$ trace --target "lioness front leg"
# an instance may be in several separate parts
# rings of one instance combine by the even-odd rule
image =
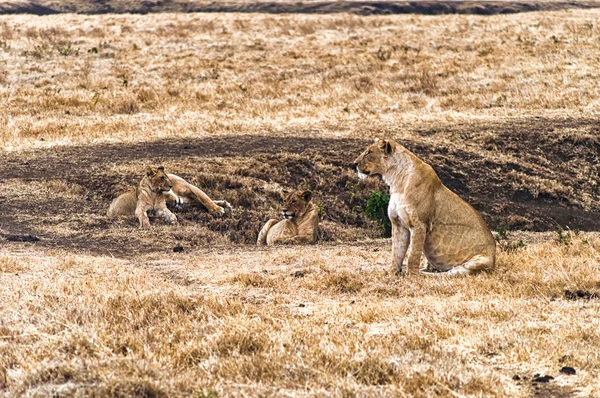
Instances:
[[[170,223],[174,225],[178,224],[177,218],[167,207],[165,202],[162,203],[156,206],[156,210],[158,215],[163,217]]]
[[[410,244],[407,265],[407,273],[418,273],[424,245],[425,237],[425,226],[421,223],[415,223],[411,229],[410,227]]]
[[[147,209],[145,206],[138,204],[137,208],[136,206],[135,214],[139,221],[140,227],[141,228],[148,227],[150,226],[149,219],[147,213]]]
[[[305,235],[295,235],[290,237],[286,237],[277,239],[274,243],[279,244],[295,244],[314,243],[314,238],[313,234],[307,234]]]
[[[392,268],[396,273],[401,274],[402,272],[402,265],[411,240],[409,230],[402,225],[398,219],[392,219]]]
[[[173,192],[173,190],[170,190],[164,194],[167,200],[169,201],[173,201],[175,204],[176,208],[181,209],[183,208],[183,202],[182,198]]]

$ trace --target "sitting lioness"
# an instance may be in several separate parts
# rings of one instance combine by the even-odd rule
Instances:
[[[290,193],[284,191],[281,196],[284,200],[285,206],[282,212],[284,220],[280,220],[270,219],[263,227],[259,233],[257,241],[257,245],[264,245],[304,243],[312,244],[316,242],[317,238],[319,219],[318,211],[315,205],[311,201],[312,193],[309,191],[297,191]]]
[[[141,228],[149,225],[147,211],[155,211],[157,215],[162,216],[173,224],[177,224],[177,218],[166,206],[167,201],[174,202],[177,207],[181,207],[184,203],[197,202],[206,207],[210,213],[218,215],[226,214],[223,206],[231,210],[231,205],[225,201],[213,201],[201,190],[177,175],[171,174],[166,174],[162,166],[155,169],[147,167],[145,175],[136,189],[127,192],[114,199],[109,208],[108,217],[125,216],[131,217],[135,216],[139,219]]]
[[[171,180],[164,171],[163,166],[156,169],[147,166],[146,173],[135,190],[131,190],[122,194],[113,200],[109,208],[107,215],[111,218],[118,216],[124,216],[131,217],[135,215],[138,219],[141,227],[146,227],[150,225],[147,212],[153,210],[158,216],[162,216],[172,224],[177,224],[177,217],[167,208],[166,203],[167,196],[173,197]]]
[[[469,274],[486,269],[492,269],[495,264],[495,240],[485,222],[477,211],[442,184],[434,170],[415,155],[399,144],[393,141],[380,140],[369,146],[355,161],[355,166],[361,179],[371,175],[380,175],[390,188],[390,198],[388,214],[392,224],[392,262],[394,270],[401,274],[403,261],[408,250],[407,268],[409,273],[417,272],[420,266],[421,254],[424,253],[428,263],[427,268],[423,273],[441,275],[454,275]]]

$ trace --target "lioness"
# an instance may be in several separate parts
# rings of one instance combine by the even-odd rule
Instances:
[[[267,245],[297,243],[316,243],[317,237],[319,218],[317,207],[311,201],[312,193],[309,191],[297,191],[290,193],[285,191],[281,193],[285,206],[282,212],[284,219],[279,221],[271,218],[263,227],[259,233],[257,241],[257,245]]]
[[[152,210],[173,224],[177,224],[177,218],[166,206],[167,201],[172,202],[180,209],[184,203],[193,202],[198,202],[207,208],[210,213],[218,215],[225,215],[225,210],[221,205],[231,210],[231,205],[225,201],[213,201],[201,190],[177,175],[171,174],[166,174],[162,166],[155,169],[147,167],[145,175],[136,189],[127,192],[114,199],[108,210],[108,216],[112,218],[118,216],[135,216],[139,219],[141,227],[148,226],[149,222],[147,211]]]
[[[148,166],[146,169],[146,173],[135,190],[131,190],[122,194],[113,200],[109,208],[107,215],[111,218],[118,216],[135,216],[139,219],[140,227],[145,227],[149,226],[149,220],[147,212],[152,209],[160,216],[164,217],[172,224],[177,224],[177,217],[166,207],[166,201],[167,195],[171,197],[174,195],[171,190],[172,186],[171,180],[164,171],[162,166],[156,169]]]
[[[361,179],[371,175],[380,175],[389,186],[391,195],[387,213],[392,223],[392,259],[393,267],[398,273],[402,273],[402,264],[408,249],[407,269],[409,274],[418,271],[422,252],[428,261],[427,271],[443,271],[437,275],[454,275],[469,274],[485,269],[493,269],[495,262],[495,240],[485,222],[477,211],[442,184],[434,170],[415,155],[399,144],[393,141],[380,140],[369,146],[353,163]]]

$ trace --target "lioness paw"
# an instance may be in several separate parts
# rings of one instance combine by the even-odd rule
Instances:
[[[212,216],[221,217],[225,215],[225,209],[222,207],[218,206],[218,207],[211,211]]]

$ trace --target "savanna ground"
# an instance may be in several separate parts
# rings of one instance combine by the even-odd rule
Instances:
[[[600,237],[597,233],[600,84],[600,11],[564,11],[492,16],[191,14],[0,16],[0,238],[0,394],[7,396],[516,396],[600,396]],[[462,279],[397,277],[389,273],[389,240],[380,239],[378,226],[362,213],[370,191],[385,188],[378,180],[359,182],[349,165],[373,137],[393,137],[433,165],[444,182],[475,206],[498,235],[498,267],[494,272]],[[234,213],[215,220],[198,207],[177,212],[181,226],[154,225],[149,230],[138,230],[135,220],[112,223],[104,215],[112,197],[137,183],[146,164],[161,165],[203,187],[211,197],[232,202]],[[321,243],[313,247],[256,248],[252,244],[262,222],[278,214],[280,188],[312,188],[322,215]],[[562,366],[576,369],[575,376],[558,372]]]

